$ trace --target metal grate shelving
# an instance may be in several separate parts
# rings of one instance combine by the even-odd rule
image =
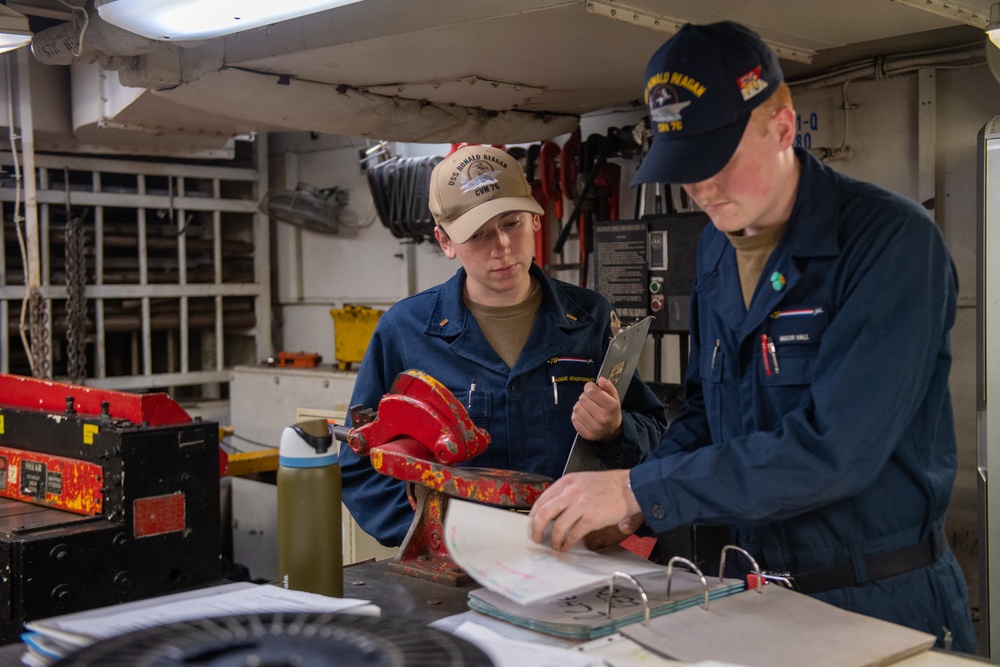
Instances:
[[[173,162],[107,159],[67,155],[34,155],[38,219],[37,250],[40,260],[40,292],[48,316],[40,349],[45,350],[42,375],[93,386],[129,390],[166,389],[179,398],[204,399],[222,398],[232,365],[256,363],[271,353],[270,275],[268,220],[257,210],[257,201],[266,187],[266,173],[256,169]],[[0,165],[5,171],[0,187],[3,232],[0,236],[0,372],[31,374],[31,362],[21,340],[20,326],[26,281],[25,263],[13,217],[16,194],[12,154],[0,152]],[[66,342],[83,330],[83,352]],[[73,300],[73,292],[82,281],[83,300]],[[266,163],[259,147],[256,163]]]

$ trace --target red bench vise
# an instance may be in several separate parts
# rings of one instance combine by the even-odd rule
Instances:
[[[396,557],[389,565],[389,569],[420,578],[457,586],[469,581],[468,575],[450,559],[444,539],[443,522],[449,496],[512,509],[528,509],[551,483],[551,478],[517,471],[455,466],[484,452],[491,442],[489,434],[475,425],[464,407],[444,385],[422,371],[410,370],[398,375],[389,391],[380,401],[377,412],[357,406],[351,408],[352,428],[346,432],[334,429],[338,439],[345,440],[356,454],[370,457],[372,465],[379,473],[407,482],[408,495],[415,512],[414,519]]]

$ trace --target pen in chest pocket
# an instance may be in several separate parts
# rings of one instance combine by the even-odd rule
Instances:
[[[771,377],[773,368],[774,374],[780,374],[776,352],[776,348],[772,339],[766,334],[762,334],[760,338],[762,358],[766,375]]]
[[[766,375],[771,376],[771,371],[768,359],[767,340],[766,334],[762,334],[760,337],[761,351],[762,359]]]
[[[562,381],[577,380],[585,381],[592,378],[582,376],[578,371],[569,370],[583,364],[584,368],[593,364],[593,359],[584,357],[573,357],[563,356],[561,357],[552,357],[547,361],[553,392],[553,399],[554,405],[559,405],[559,396],[558,383]]]

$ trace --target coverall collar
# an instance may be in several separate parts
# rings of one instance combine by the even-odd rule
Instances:
[[[535,325],[512,371],[536,367],[571,344],[574,332],[594,325],[594,319],[588,311],[570,297],[561,287],[559,282],[551,280],[533,263],[529,270],[542,292],[542,303],[537,316]],[[424,330],[424,334],[452,339],[451,348],[457,354],[477,363],[484,363],[481,351],[477,352],[485,342],[478,333],[478,327],[463,301],[463,286],[466,275],[464,268],[460,268],[453,277],[441,285]],[[506,364],[495,354],[495,360],[486,364],[500,371],[506,369]],[[470,339],[471,331],[476,331],[477,335]]]
[[[803,168],[794,206],[784,234],[768,260],[761,278],[768,283],[774,282],[775,288],[767,284],[756,292],[748,310],[743,303],[741,291],[732,285],[731,276],[738,276],[734,249],[724,234],[718,232],[713,239],[708,264],[698,270],[703,302],[710,304],[741,338],[754,332],[770,313],[774,311],[799,280],[800,274],[796,258],[835,256],[840,253],[835,224],[839,207],[836,197],[835,173],[803,149],[795,148],[795,153]]]

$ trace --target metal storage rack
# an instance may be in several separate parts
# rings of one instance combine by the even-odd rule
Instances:
[[[257,210],[257,202],[266,187],[266,169],[38,154],[34,156],[38,219],[37,248],[40,258],[40,293],[47,313],[40,375],[75,381],[71,368],[79,373],[79,352],[73,360],[66,331],[85,328],[83,385],[130,390],[165,388],[181,398],[220,398],[233,365],[257,362],[271,354],[270,270],[268,220]],[[0,236],[0,372],[31,374],[31,361],[20,341],[20,322],[26,282],[25,266],[13,220],[16,189],[14,155],[4,152],[0,158],[5,174],[0,190],[3,232]],[[66,313],[74,264],[85,264],[83,295],[86,324],[82,326],[79,306]],[[68,222],[75,217],[83,230],[83,252],[66,254]],[[256,165],[266,165],[266,148],[257,145]]]

